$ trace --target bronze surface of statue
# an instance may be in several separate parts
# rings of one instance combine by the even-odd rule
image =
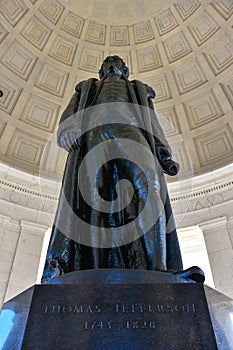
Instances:
[[[49,246],[43,279],[44,281],[61,274],[77,270],[106,268],[139,269],[159,271],[182,270],[182,262],[177,235],[164,176],[164,172],[171,176],[177,174],[179,167],[171,158],[171,150],[159,123],[152,103],[155,93],[151,87],[136,80],[130,81],[128,69],[121,58],[117,56],[109,56],[104,61],[99,72],[100,79],[91,78],[78,84],[68,105],[61,117],[58,133],[58,145],[69,152],[63,177],[62,188]],[[100,143],[104,143],[104,149],[99,148]]]

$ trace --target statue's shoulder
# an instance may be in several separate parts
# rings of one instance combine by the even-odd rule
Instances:
[[[95,78],[89,78],[88,80],[84,80],[80,82],[76,85],[75,90],[77,92],[81,92],[83,88],[86,85],[87,86],[92,84],[97,81],[99,80]]]
[[[134,80],[130,81],[138,90],[145,91],[147,96],[147,98],[155,98],[156,94],[152,87],[151,87],[148,85],[138,80]]]

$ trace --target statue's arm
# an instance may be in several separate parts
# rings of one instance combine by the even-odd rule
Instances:
[[[156,95],[154,91],[151,87],[147,85],[146,87],[147,89],[147,96],[149,108],[153,110],[151,114],[151,116],[153,136],[155,144],[156,155],[161,166],[164,172],[171,176],[175,176],[178,172],[180,167],[179,168],[179,164],[172,160],[172,151],[165,137],[164,133],[160,124],[157,116],[154,110],[152,99],[155,98]]]
[[[82,82],[76,86],[75,91],[75,92],[72,97],[66,108],[63,112],[59,123],[59,126],[57,134],[57,141],[58,145],[68,151],[69,151],[73,148],[77,148],[80,147],[76,143],[75,135],[76,129],[76,123],[75,114],[78,110],[81,94],[82,86]]]

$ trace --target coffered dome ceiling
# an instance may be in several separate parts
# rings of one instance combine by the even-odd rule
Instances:
[[[25,171],[50,177],[61,177],[67,153],[56,146],[56,128],[62,111],[68,102],[78,81],[92,77],[97,77],[97,72],[104,57],[110,54],[117,54],[124,59],[130,70],[130,79],[138,79],[152,86],[156,92],[155,106],[167,137],[173,149],[174,157],[181,165],[181,176],[204,173],[233,162],[233,117],[232,113],[233,97],[233,45],[232,41],[233,7],[233,0],[188,0],[167,1],[141,0],[12,0],[0,0],[0,33],[1,51],[0,88],[4,94],[0,99],[0,150],[2,162]]]

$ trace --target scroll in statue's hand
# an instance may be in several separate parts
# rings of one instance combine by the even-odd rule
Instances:
[[[176,176],[179,171],[180,167],[178,163],[177,163],[171,159],[171,155],[169,151],[163,146],[158,146],[157,145],[156,150],[157,157],[162,168],[165,173],[171,176]]]

